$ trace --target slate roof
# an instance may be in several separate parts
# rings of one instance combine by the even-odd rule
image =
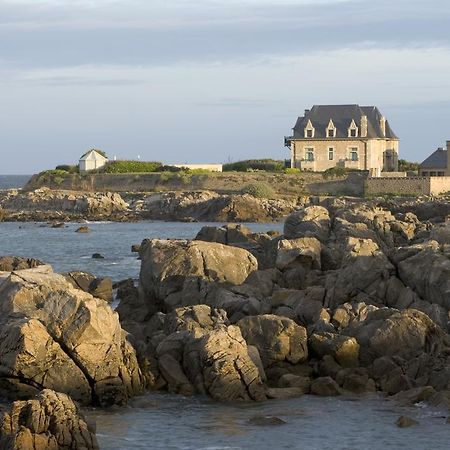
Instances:
[[[336,138],[348,138],[348,129],[353,119],[358,127],[360,136],[361,116],[367,116],[368,123],[367,138],[379,138],[398,139],[387,121],[385,126],[387,134],[383,135],[380,126],[380,120],[383,116],[376,106],[361,106],[353,104],[351,105],[314,105],[311,110],[305,112],[305,116],[299,117],[293,129],[293,139],[310,139],[304,137],[304,131],[309,119],[315,129],[314,139],[327,138],[326,131],[331,118],[336,128]]]
[[[98,159],[96,158],[100,157],[100,159],[108,159],[100,153],[95,149],[92,149],[88,151],[80,157],[80,161],[83,160],[92,159],[91,156],[94,156],[94,159]]]
[[[447,166],[448,151],[442,148],[439,148],[434,152],[420,164],[420,169],[431,168],[441,168],[445,170]]]

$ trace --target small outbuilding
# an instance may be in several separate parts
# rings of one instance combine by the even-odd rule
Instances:
[[[447,141],[447,149],[439,148],[435,151],[419,165],[419,176],[429,177],[440,176],[450,176],[450,161],[449,157],[450,151],[450,141]]]
[[[104,155],[102,151],[95,149],[90,149],[89,151],[82,155],[79,161],[79,169],[80,173],[85,173],[102,167],[108,162],[108,158]]]

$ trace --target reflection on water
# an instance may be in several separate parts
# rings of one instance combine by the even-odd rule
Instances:
[[[97,432],[101,448],[108,449],[175,449],[179,450],[210,449],[306,449],[310,450],[345,449],[448,449],[449,429],[444,412],[426,407],[400,407],[391,402],[376,396],[353,398],[325,398],[306,396],[296,399],[247,404],[219,404],[203,397],[188,398],[168,394],[154,393],[133,400],[127,408],[110,411],[89,411],[88,415],[97,422]],[[396,427],[395,422],[400,415],[408,415],[419,421],[419,426],[404,429]],[[267,416],[282,419],[274,424],[270,420],[266,426],[253,419]]]

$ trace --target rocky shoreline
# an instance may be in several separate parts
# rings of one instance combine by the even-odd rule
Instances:
[[[106,407],[125,404],[129,398],[148,390],[164,390],[185,395],[204,394],[218,401],[260,401],[305,395],[338,396],[347,393],[363,395],[374,391],[408,404],[424,401],[450,409],[450,201],[412,201],[400,199],[370,201],[328,198],[319,204],[298,208],[287,217],[282,235],[250,232],[245,226],[202,227],[195,240],[144,239],[139,250],[141,267],[138,287],[124,282],[119,292],[121,300],[115,313],[109,304],[111,284],[82,273],[58,274],[41,261],[4,257],[0,262],[0,393],[14,401],[0,425],[0,448],[98,448],[94,432],[72,399],[81,405]]]

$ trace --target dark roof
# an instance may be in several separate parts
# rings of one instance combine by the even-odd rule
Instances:
[[[420,164],[420,169],[427,168],[438,168],[447,169],[447,163],[448,153],[446,149],[439,148],[434,152]]]
[[[348,129],[353,120],[360,130],[362,116],[367,116],[368,126],[367,138],[379,138],[398,139],[387,121],[385,126],[386,134],[382,134],[380,126],[380,119],[383,117],[376,106],[361,106],[354,104],[352,105],[314,105],[311,110],[305,112],[305,116],[299,117],[294,127],[294,138],[304,138],[304,131],[309,119],[315,129],[314,138],[326,138],[326,130],[331,118],[336,128],[336,138],[348,138]]]

